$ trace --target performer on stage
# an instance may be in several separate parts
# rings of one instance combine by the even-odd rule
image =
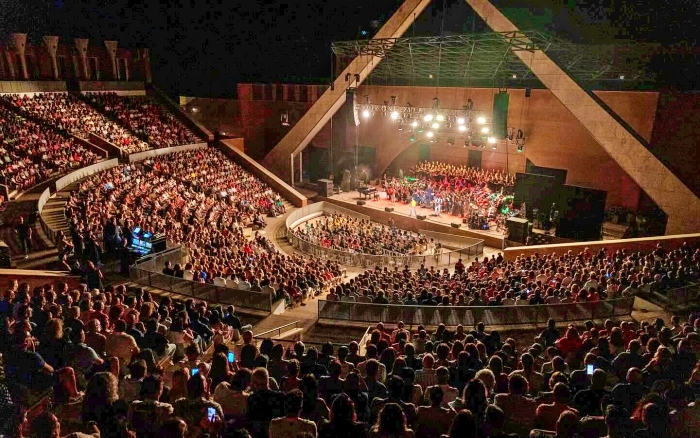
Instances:
[[[412,197],[410,201],[410,207],[408,216],[411,217],[411,216],[416,217],[417,217],[416,211],[416,207],[417,203],[415,199],[415,198]]]
[[[442,203],[443,201],[441,197],[440,196],[436,196],[434,199],[434,211],[437,216],[440,217],[440,215],[442,207]]]

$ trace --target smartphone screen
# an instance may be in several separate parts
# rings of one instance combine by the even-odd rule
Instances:
[[[229,363],[233,363],[235,361],[235,357],[234,352],[228,352],[228,361]]]
[[[588,375],[593,375],[595,367],[593,364],[588,364],[586,368],[587,374]]]
[[[194,376],[199,373],[199,369],[198,368],[194,368],[192,369],[191,370],[191,376]]]
[[[214,418],[216,414],[216,412],[215,408],[210,407],[208,408],[207,409],[207,416],[209,421],[212,422],[214,421]]]

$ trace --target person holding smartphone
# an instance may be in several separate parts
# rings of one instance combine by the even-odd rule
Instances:
[[[207,380],[201,372],[197,372],[193,370],[194,375],[191,376],[187,382],[187,397],[181,399],[176,401],[173,406],[174,410],[174,415],[182,418],[191,428],[203,428],[202,423],[207,425],[222,421],[224,417],[223,411],[219,403],[209,400],[209,390]],[[200,434],[196,433],[193,435],[197,436]]]

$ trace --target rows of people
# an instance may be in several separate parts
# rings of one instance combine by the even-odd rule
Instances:
[[[674,316],[668,325],[662,320],[616,323],[608,320],[600,327],[589,321],[583,329],[552,320],[544,330],[534,335],[503,339],[480,323],[474,330],[441,326],[432,332],[421,326],[412,331],[399,321],[393,331],[378,323],[363,346],[354,341],[347,345],[322,344],[320,351],[298,341],[291,349],[267,339],[258,344],[249,328],[242,325],[232,309],[213,308],[192,300],[182,303],[163,297],[158,304],[149,293],[138,290],[130,296],[122,286],[101,291],[71,290],[64,284],[36,288],[30,297],[29,286],[12,284],[0,304],[0,335],[5,371],[0,380],[0,410],[7,421],[0,423],[4,436],[23,436],[23,429],[40,438],[78,432],[107,437],[132,437],[194,438],[202,436],[228,436],[262,438],[330,437],[472,438],[539,437],[685,438],[700,435],[700,406],[695,401],[700,392],[700,315],[694,314],[684,321]],[[53,408],[28,422],[26,416],[27,401],[22,390],[38,391],[53,387]],[[241,344],[233,345],[229,341],[242,332]],[[212,343],[211,355],[202,353]]]
[[[100,93],[90,93],[86,95],[92,105],[119,121],[122,125],[127,127],[140,138],[154,148],[170,147],[196,143],[201,141],[188,130],[180,121],[151,98],[144,96],[121,96],[112,92],[104,92]]]
[[[328,299],[332,300],[417,305],[472,306],[526,305],[590,302],[656,292],[664,294],[700,279],[700,248],[684,243],[679,249],[667,250],[660,245],[652,252],[629,252],[625,250],[608,251],[604,248],[597,252],[586,249],[578,253],[521,255],[512,261],[506,261],[500,253],[472,261],[468,266],[459,259],[453,272],[421,266],[419,270],[378,268],[369,270],[335,288]]]
[[[11,189],[25,190],[32,186],[48,179],[55,174],[65,173],[77,168],[92,164],[98,160],[97,156],[74,140],[67,137],[50,127],[31,121],[24,116],[4,107],[0,107],[0,152],[2,159],[0,166],[0,172],[3,184],[7,184]]]
[[[486,170],[472,167],[451,165],[445,163],[428,161],[419,163],[410,169],[410,177],[389,178],[385,177],[382,184],[390,200],[406,203],[414,201],[419,205],[434,209],[436,214],[447,213],[455,216],[467,218],[478,216],[494,221],[502,228],[506,215],[514,211],[513,198],[514,175],[498,170]]]
[[[147,143],[132,135],[126,127],[114,122],[78,97],[68,93],[37,93],[32,96],[6,95],[0,97],[10,103],[25,115],[43,120],[58,128],[80,137],[87,137],[89,132],[97,135],[119,147],[126,153],[140,152],[151,148]]]
[[[326,215],[320,218],[308,221],[294,229],[295,235],[301,239],[316,245],[326,248],[353,253],[360,253],[374,255],[421,255],[434,254],[437,245],[433,240],[419,234],[399,229],[374,222],[341,214],[336,213]]]
[[[105,249],[116,256],[127,253],[133,242],[133,229],[138,228],[152,234],[162,234],[171,242],[183,245],[189,254],[189,263],[178,271],[192,275],[192,280],[217,284],[227,279],[268,280],[273,277],[279,279],[278,284],[294,296],[311,289],[320,290],[340,272],[338,265],[281,254],[265,235],[256,231],[251,238],[245,236],[244,227],[250,225],[265,227],[265,215],[277,215],[285,210],[280,196],[269,187],[228,159],[217,149],[200,149],[166,155],[136,164],[122,165],[90,177],[82,182],[66,204],[66,214],[71,225],[70,247],[66,249],[80,258],[98,264],[100,256],[93,242],[102,240]]]

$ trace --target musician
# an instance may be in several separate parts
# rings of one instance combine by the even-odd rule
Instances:
[[[395,190],[393,186],[391,185],[389,185],[386,190],[388,200],[389,199],[393,204],[395,201]]]
[[[417,217],[416,208],[417,203],[415,199],[413,198],[411,198],[410,203],[410,207],[408,216],[411,217],[411,216],[416,217]]]
[[[434,199],[434,210],[435,214],[439,217],[441,212],[443,200],[442,199],[440,196],[436,196]]]

